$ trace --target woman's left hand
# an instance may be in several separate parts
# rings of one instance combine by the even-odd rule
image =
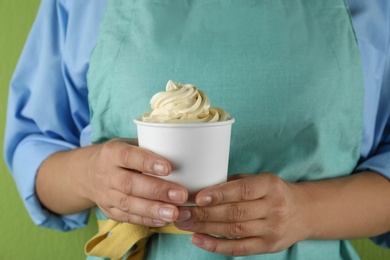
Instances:
[[[300,199],[300,193],[295,184],[287,182],[272,173],[262,173],[257,175],[250,175],[238,174],[234,176],[234,180],[200,191],[196,197],[197,207],[181,207],[178,221],[174,224],[180,229],[195,232],[191,239],[192,243],[201,248],[208,251],[225,255],[238,256],[278,252],[307,237],[307,227],[305,222],[303,206]]]

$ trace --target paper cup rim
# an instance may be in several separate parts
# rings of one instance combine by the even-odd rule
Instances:
[[[164,123],[148,122],[142,121],[139,116],[138,118],[137,118],[133,120],[135,124],[144,126],[159,127],[181,128],[187,128],[206,127],[210,127],[219,126],[230,125],[234,123],[236,119],[232,118],[224,121],[210,122],[189,123]]]

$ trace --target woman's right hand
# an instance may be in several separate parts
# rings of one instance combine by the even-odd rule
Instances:
[[[153,227],[163,226],[168,222],[172,222],[177,219],[179,212],[176,204],[184,203],[188,197],[188,192],[183,186],[158,178],[140,173],[143,172],[159,176],[164,176],[169,174],[172,168],[169,161],[148,150],[138,147],[136,139],[114,139],[102,145],[93,153],[88,162],[88,187],[90,196],[90,200],[94,201],[108,218],[121,222],[125,222]]]

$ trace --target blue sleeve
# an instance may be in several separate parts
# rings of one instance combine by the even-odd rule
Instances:
[[[349,0],[354,25],[358,40],[360,50],[362,54],[363,70],[365,81],[365,109],[364,120],[365,124],[361,152],[361,161],[357,171],[369,170],[377,172],[390,179],[390,102],[390,38],[390,3],[386,0],[376,0],[375,3],[369,3],[353,0]]]
[[[382,134],[378,136],[378,144],[374,148],[369,155],[358,167],[358,171],[365,171],[367,170],[376,172],[384,176],[390,180],[390,55],[388,50],[386,57],[384,74],[383,79],[383,84],[381,90],[381,98],[379,104],[378,120],[381,118],[384,123],[383,123],[378,131],[382,132]],[[377,236],[370,239],[378,245],[385,247],[390,248],[390,232]],[[383,202],[388,201],[388,198],[383,198]]]
[[[4,149],[5,161],[15,180],[17,188],[28,212],[35,223],[41,226],[66,231],[85,226],[89,215],[89,210],[71,215],[57,215],[45,209],[40,203],[35,192],[35,180],[37,172],[42,162],[49,156],[57,151],[73,149],[82,145],[89,130],[89,111],[88,107],[86,78],[89,56],[97,38],[98,26],[105,7],[104,1],[90,0],[77,1],[43,0],[11,81],[9,93]]]
[[[361,1],[357,0],[348,0],[348,4],[350,9],[355,30],[362,56],[362,60],[365,85],[365,96],[364,129],[361,150],[361,159],[356,171],[374,171],[390,179],[390,76],[390,4],[388,0]],[[390,232],[371,239],[377,244],[386,247],[390,247]],[[383,201],[387,201],[386,197]]]
[[[370,115],[375,122],[371,140],[373,144],[371,145],[370,149],[361,162],[357,169],[359,171],[370,170],[379,173],[389,179],[390,179],[390,101],[390,51],[388,50],[382,55],[383,63],[383,67],[382,78],[379,90],[379,102],[377,103],[375,108],[377,112],[376,116]],[[388,48],[390,45],[388,42]]]

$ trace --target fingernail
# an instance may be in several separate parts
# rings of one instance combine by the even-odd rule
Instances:
[[[201,238],[195,235],[194,234],[191,238],[191,242],[195,245],[200,247],[204,246],[204,240]]]
[[[157,219],[153,219],[153,223],[157,226],[159,227],[167,225],[166,224],[166,222],[162,220]]]
[[[160,208],[158,212],[161,218],[164,220],[169,222],[172,221],[174,210],[172,208],[162,207],[164,208]]]
[[[154,162],[153,169],[154,173],[160,175],[167,175],[168,173],[168,166],[167,168],[166,164],[160,162],[156,162],[155,164]]]
[[[201,197],[198,201],[198,205],[201,206],[205,206],[210,204],[212,200],[212,197],[208,195],[208,196]]]
[[[185,221],[191,218],[191,213],[190,211],[185,209],[186,210],[181,210],[179,211],[179,215],[176,221],[178,222]]]
[[[172,190],[172,189],[168,191],[168,196],[171,201],[172,199],[172,202],[182,203],[185,202],[185,193],[183,191],[177,190]]]

